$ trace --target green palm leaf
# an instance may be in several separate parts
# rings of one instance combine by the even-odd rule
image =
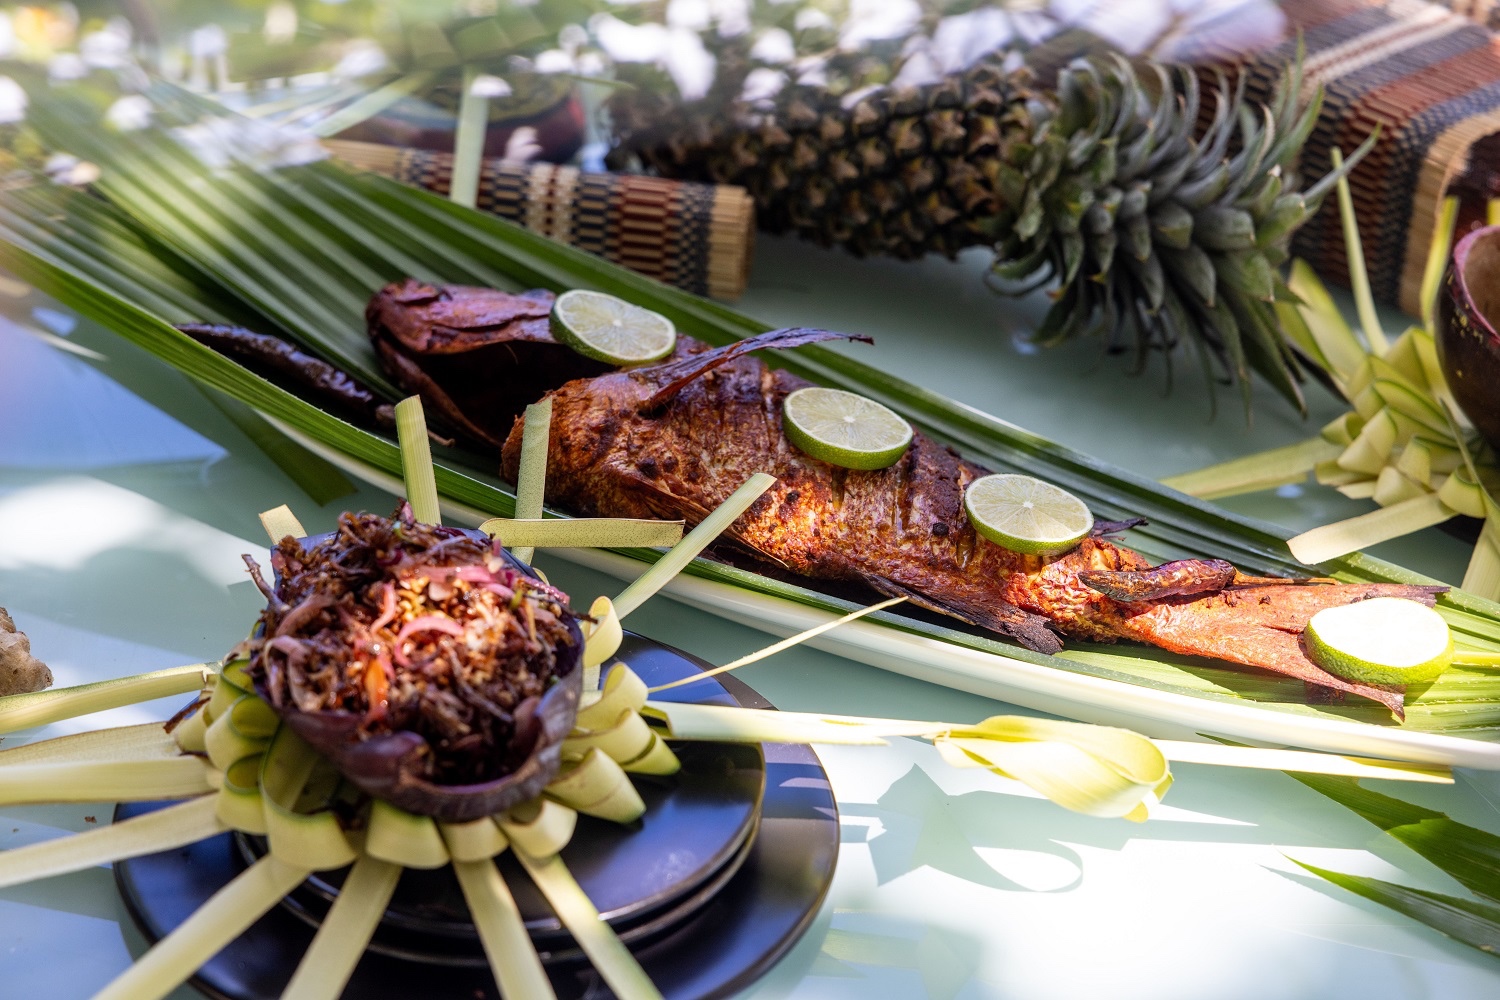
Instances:
[[[402,469],[395,443],[324,413],[175,331],[173,322],[227,319],[288,337],[395,399],[363,331],[363,304],[380,283],[404,277],[506,288],[590,288],[618,295],[669,316],[682,332],[718,345],[766,330],[766,325],[507,223],[411,188],[325,162],[280,168],[208,168],[163,130],[121,135],[101,129],[87,105],[35,88],[28,122],[53,146],[97,162],[103,169],[96,196],[39,186],[0,193],[0,264],[66,305],[309,439],[398,480]],[[827,349],[805,348],[778,356],[776,362],[814,381],[855,390],[885,402],[924,430],[993,468],[1044,476],[1083,497],[1100,518],[1146,517],[1152,522],[1132,535],[1132,544],[1158,559],[1194,555],[1225,557],[1257,573],[1297,573],[1279,528],[1238,518]],[[1291,713],[1386,721],[1377,706],[1307,707],[1301,685],[1145,649],[1079,646],[1052,658],[956,629],[881,613],[870,620],[969,648],[1203,698],[1258,701]],[[1500,679],[1456,667],[1410,703],[1407,728],[1476,734],[1500,728]],[[509,515],[514,497],[489,474],[495,457],[451,449],[436,468],[443,498],[490,515]],[[1442,610],[1465,646],[1500,651],[1500,606],[1455,592],[1443,599]],[[699,559],[688,572],[821,609],[845,611],[849,604],[812,590]],[[1330,565],[1345,580],[1421,582],[1424,578],[1380,561],[1357,555]],[[181,98],[176,103],[197,114],[202,105]],[[628,555],[650,562],[657,553],[635,550]]]

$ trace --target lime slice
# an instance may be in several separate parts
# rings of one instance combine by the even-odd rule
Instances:
[[[1072,548],[1091,532],[1095,520],[1086,505],[1074,495],[1054,485],[1029,476],[1017,474],[995,474],[982,477],[969,484],[964,496],[966,512],[979,534],[994,543],[1023,554],[1053,554]]]
[[[1400,598],[1382,597],[1322,610],[1312,617],[1303,635],[1310,655],[1319,666],[1346,680],[1371,684],[1404,686],[1434,680],[1453,659],[1454,647],[1448,624],[1438,612],[1418,602]]]
[[[563,293],[556,299],[550,315],[551,331],[558,341],[588,357],[614,365],[630,365],[659,360],[674,351],[676,333],[673,323],[664,316],[605,293],[575,289]]]
[[[793,392],[785,398],[783,406],[783,427],[788,440],[796,447],[813,458],[841,467],[858,470],[877,470],[891,466],[905,453],[913,437],[912,428],[903,418],[882,404],[855,393],[822,387],[807,387]]]

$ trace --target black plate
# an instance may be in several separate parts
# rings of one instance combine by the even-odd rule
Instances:
[[[621,919],[622,931],[638,939],[631,948],[664,995],[675,998],[725,996],[749,985],[793,945],[814,917],[832,878],[838,843],[837,809],[818,758],[807,746],[765,745],[765,789],[759,828],[742,855],[729,857],[691,892]],[[126,905],[145,937],[155,942],[243,869],[245,861],[233,837],[227,834],[181,849],[118,863],[114,871]],[[392,1000],[409,996],[471,1000],[499,997],[488,969],[448,964],[464,958],[462,935],[411,935],[412,950],[429,961],[370,952],[363,958],[343,996],[352,1000]],[[279,996],[312,936],[312,928],[284,905],[270,912],[206,964],[191,982],[212,997],[254,1000]],[[621,656],[651,685],[704,670],[705,665],[680,651],[630,636]],[[611,995],[590,967],[563,947],[548,950],[548,970],[560,998],[603,997]],[[662,693],[662,699],[769,707],[757,694],[728,675]],[[115,818],[123,819],[156,806],[121,804]],[[506,874],[517,893],[534,890],[521,875]],[[394,931],[396,949],[408,935]],[[444,942],[437,954],[428,947],[434,941]],[[381,935],[390,944],[392,930]]]

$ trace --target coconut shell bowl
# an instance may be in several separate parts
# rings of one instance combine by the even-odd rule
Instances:
[[[1494,448],[1500,449],[1500,319],[1500,225],[1476,229],[1462,238],[1455,248],[1447,279],[1447,293],[1440,297],[1436,345],[1443,372],[1455,399],[1471,422]]]

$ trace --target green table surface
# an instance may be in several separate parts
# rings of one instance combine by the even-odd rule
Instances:
[[[841,808],[841,850],[832,890],[806,937],[747,995],[759,998],[1136,998],[1162,1000],[1309,998],[1490,998],[1500,995],[1500,962],[1302,874],[1288,858],[1460,893],[1440,872],[1347,811],[1282,774],[1181,765],[1166,803],[1146,825],[1077,816],[987,773],[948,769],[928,745],[897,739],[888,747],[819,749]],[[373,488],[318,508],[185,379],[112,336],[18,300],[9,315],[106,357],[86,360],[0,321],[0,597],[63,685],[220,657],[243,634],[260,606],[238,556],[266,548],[255,514],[287,501],[311,530],[326,530],[345,505],[387,511],[393,498]],[[1024,343],[1046,302],[998,299],[983,286],[984,256],[908,263],[868,261],[762,236],[743,312],[771,321],[873,334],[876,345],[841,348],[955,398],[1127,468],[1158,477],[1307,437],[1342,408],[1313,388],[1308,421],[1261,390],[1248,428],[1236,396],[1221,388],[1218,418],[1210,420],[1204,381],[1189,357],[1180,358],[1170,396],[1159,356],[1139,378],[1092,341],[1039,352]],[[0,891],[0,997],[65,999],[90,996],[144,948],[103,868]],[[807,648],[747,667],[740,676],[783,709],[965,721],[1014,710],[1004,704],[901,677]],[[658,598],[631,617],[632,628],[720,663],[766,644],[764,634]],[[1382,789],[1444,810],[1463,821],[1500,831],[1500,774],[1461,772],[1454,787],[1391,785]],[[1310,485],[1227,502],[1233,510],[1303,529],[1369,508]],[[0,848],[15,847],[109,821],[110,805],[8,808],[0,816]],[[1456,583],[1468,554],[1461,542],[1433,530],[1379,548],[1379,555]],[[165,718],[177,705],[159,701],[7,738],[5,744],[103,726]],[[541,564],[575,598],[617,591],[616,581],[542,555]]]

